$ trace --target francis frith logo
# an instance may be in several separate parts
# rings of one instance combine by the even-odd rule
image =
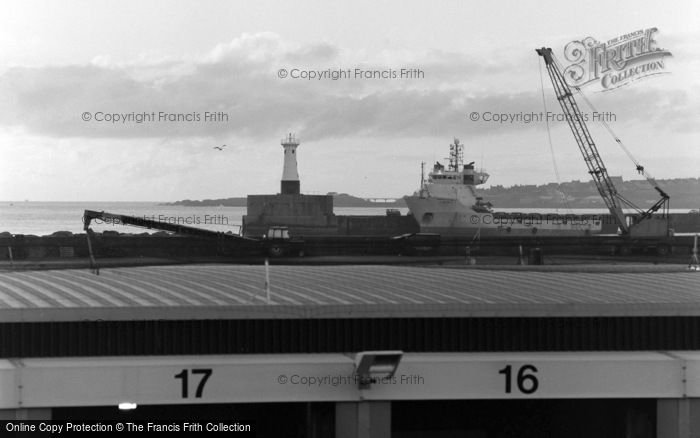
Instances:
[[[564,75],[570,86],[586,86],[599,83],[601,91],[610,91],[627,85],[639,79],[658,74],[668,73],[664,58],[672,56],[671,52],[658,46],[656,39],[657,28],[649,28],[622,35],[604,42],[600,42],[591,37],[573,41],[567,44],[564,52],[566,60],[571,63],[564,69]]]

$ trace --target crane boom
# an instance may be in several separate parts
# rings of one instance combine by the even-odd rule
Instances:
[[[171,232],[181,235],[191,236],[208,239],[221,240],[246,241],[254,241],[256,240],[233,234],[227,234],[210,230],[170,223],[139,217],[88,210],[85,210],[83,218],[84,230],[87,231],[92,221],[97,220],[125,225],[134,226]]]
[[[553,84],[556,95],[582,155],[599,193],[603,199],[608,209],[615,218],[624,234],[629,233],[629,227],[622,209],[622,204],[624,200],[618,192],[612,181],[602,160],[595,144],[585,123],[584,118],[563,75],[554,60],[551,48],[535,49],[539,55],[543,57],[550,78]]]

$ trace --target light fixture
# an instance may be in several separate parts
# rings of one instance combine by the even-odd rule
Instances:
[[[395,373],[403,354],[403,351],[368,351],[357,353],[355,357],[355,374],[358,378],[358,387],[361,389],[368,389],[372,383],[376,383],[380,379],[388,379],[394,376]]]
[[[118,405],[119,410],[132,410],[137,408],[137,404],[133,402],[123,402]]]

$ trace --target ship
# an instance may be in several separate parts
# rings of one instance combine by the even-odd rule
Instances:
[[[486,183],[490,175],[482,170],[476,170],[473,160],[467,164],[463,163],[464,144],[455,138],[450,148],[447,166],[439,162],[435,163],[426,180],[422,171],[420,188],[412,195],[403,197],[410,211],[419,225],[421,232],[463,237],[496,236],[508,237],[541,235],[558,236],[583,236],[601,233],[603,220],[600,216],[593,215],[520,213],[495,211],[494,206],[477,194],[476,186]]]

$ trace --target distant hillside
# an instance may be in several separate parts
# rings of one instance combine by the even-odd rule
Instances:
[[[195,207],[206,206],[215,206],[242,207],[246,206],[246,197],[235,197],[233,198],[207,199],[201,200],[191,200],[187,199],[174,202],[170,203],[166,203],[163,205],[170,205],[191,206]]]
[[[544,185],[516,185],[511,187],[495,186],[485,189],[478,189],[478,193],[497,208],[516,208],[523,207],[546,208],[559,208],[565,205],[564,200],[573,208],[605,208],[605,204],[598,193],[593,182],[570,181],[561,184],[551,183]],[[671,208],[680,209],[700,209],[700,178],[658,180],[659,185],[671,196]],[[659,199],[659,195],[646,180],[623,181],[621,177],[613,177],[613,181],[621,194],[640,207],[651,205]],[[331,192],[334,198],[334,207],[359,207],[402,208],[407,206],[401,198],[394,202],[373,202],[347,194]],[[246,207],[246,197],[234,197],[232,198],[176,201],[164,205],[198,206],[223,206]]]
[[[565,205],[564,200],[573,208],[605,208],[605,204],[599,194],[593,181],[583,182],[577,180],[560,184],[552,183],[544,185],[518,185],[510,187],[496,186],[486,189],[477,190],[483,197],[497,207],[524,207],[557,208]],[[671,208],[682,209],[700,209],[700,178],[678,179],[658,180],[659,185],[670,197]],[[613,177],[613,182],[622,195],[640,207],[650,206],[661,197],[646,180],[638,180],[624,181],[619,177]]]
[[[332,192],[328,194],[333,196],[335,207],[368,207],[391,208],[399,208],[406,207],[405,202],[400,199],[395,202],[373,202],[343,193],[341,194]],[[234,197],[232,198],[209,199],[199,200],[182,200],[171,203],[166,203],[163,205],[173,205],[199,207],[215,206],[242,207],[246,206],[246,197]]]

